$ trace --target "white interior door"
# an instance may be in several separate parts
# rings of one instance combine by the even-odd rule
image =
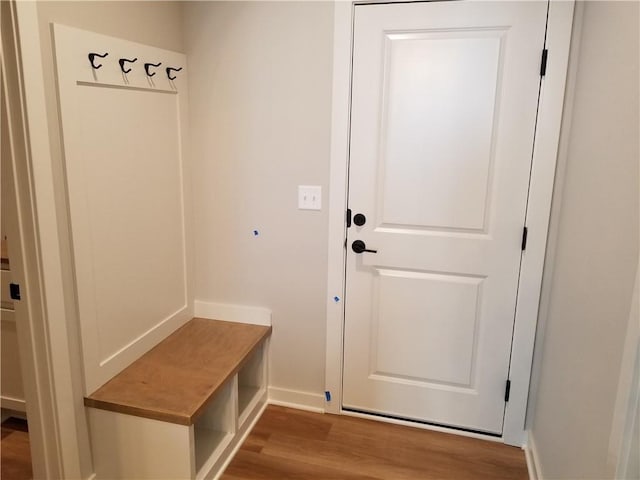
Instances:
[[[366,216],[365,223],[348,228],[345,312],[343,408],[358,410],[500,434],[502,430],[514,316],[540,80],[540,62],[545,38],[547,2],[487,2],[460,1],[355,6],[349,198],[351,212]],[[353,242],[362,241],[372,252],[354,253]]]

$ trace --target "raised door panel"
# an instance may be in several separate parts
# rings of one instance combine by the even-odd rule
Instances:
[[[482,232],[485,228],[489,178],[491,173],[496,93],[499,89],[503,30],[470,30],[459,30],[413,33],[385,33],[385,49],[384,72],[380,166],[382,218],[380,224],[384,226],[396,225],[432,229],[449,229]]]
[[[482,279],[429,273],[383,269],[377,272],[374,288],[373,322],[371,344],[371,375],[388,381],[454,385],[472,388],[473,382],[475,350],[477,336],[477,315],[481,294]]]

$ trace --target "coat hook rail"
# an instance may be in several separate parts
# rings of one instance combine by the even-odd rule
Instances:
[[[147,75],[147,76],[151,77],[155,75],[156,73],[157,72],[152,72],[152,73],[149,71],[150,67],[158,67],[163,63],[159,62],[155,64],[153,63],[145,63],[144,66],[145,71]]]
[[[100,58],[105,58],[108,54],[108,52],[103,54],[93,53],[89,53],[88,56],[89,61],[93,69],[98,69],[102,67],[102,64],[95,65],[94,61],[96,56]]]
[[[127,69],[125,69],[124,64],[126,62],[133,63],[137,61],[138,60],[137,57],[133,59],[129,59],[123,58],[119,59],[119,64],[121,69],[124,74],[129,73],[131,70],[131,68]]]
[[[171,73],[173,71],[178,72],[182,70],[182,67],[179,68],[167,67],[166,70],[167,75],[170,80],[175,80],[176,78],[176,76],[172,76]]]

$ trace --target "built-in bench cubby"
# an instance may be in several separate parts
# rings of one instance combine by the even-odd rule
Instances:
[[[271,327],[194,318],[85,399],[88,415],[95,472],[98,479],[155,479],[168,478],[195,479],[214,478],[219,474],[233,452],[266,405],[268,339]]]
[[[68,208],[81,347],[85,402],[94,468],[97,479],[206,479],[216,477],[266,404],[268,339],[272,327],[195,318],[193,233],[192,180],[193,159],[188,154],[188,61],[184,54],[55,23],[53,27],[58,93],[65,154],[63,174]],[[220,310],[227,319],[252,318],[256,308],[235,308],[225,304]],[[145,74],[142,65],[146,61],[174,67],[176,75]],[[134,55],[141,60],[124,77],[116,59]],[[109,52],[102,69],[93,63],[90,52]]]
[[[228,382],[210,402],[203,413],[197,418],[194,424],[195,471],[202,472],[207,465],[211,467],[220,458],[222,453],[232,441],[237,431],[236,416],[234,402],[235,379]]]
[[[240,369],[238,373],[238,411],[239,425],[242,426],[264,394],[266,386],[265,378],[266,374],[266,362],[264,362],[264,347],[260,346],[245,363]]]

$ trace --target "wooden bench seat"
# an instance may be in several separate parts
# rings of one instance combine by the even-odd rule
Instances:
[[[190,426],[216,393],[239,369],[247,359],[272,331],[270,327],[194,318],[85,399],[85,406]]]
[[[97,479],[148,479],[177,478],[202,480],[217,477],[267,404],[267,345],[271,327],[195,318],[188,322],[85,399],[91,436],[93,460]]]

